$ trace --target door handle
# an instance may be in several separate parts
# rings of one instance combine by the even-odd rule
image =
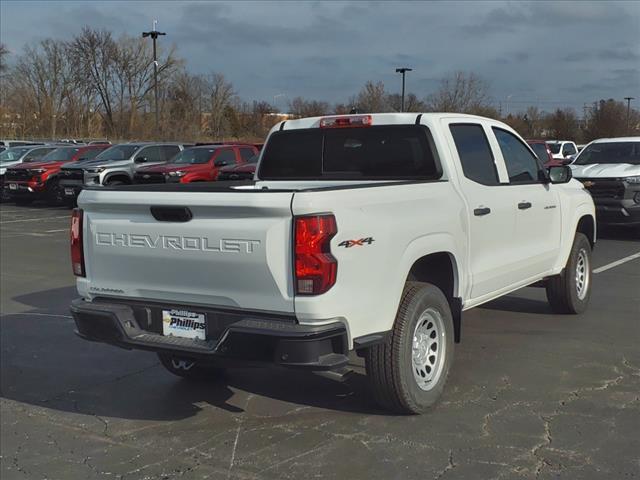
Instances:
[[[518,209],[523,210],[528,209],[532,207],[532,204],[529,202],[520,202],[518,205]]]
[[[491,211],[491,209],[487,207],[481,207],[483,208],[478,208],[474,209],[474,215],[477,216],[483,216],[489,214]]]

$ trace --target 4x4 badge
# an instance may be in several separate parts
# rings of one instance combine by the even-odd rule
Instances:
[[[364,246],[364,244],[366,244],[371,245],[374,241],[375,240],[371,237],[365,237],[367,238],[363,238],[355,240],[345,240],[338,244],[338,246],[341,246],[346,248],[350,248],[354,246]]]

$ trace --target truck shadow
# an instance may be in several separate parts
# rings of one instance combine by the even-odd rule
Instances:
[[[623,227],[607,226],[597,225],[597,238],[600,239],[616,240],[621,241],[633,241],[637,242],[640,241],[640,230],[637,226],[635,229],[631,227]]]
[[[195,416],[207,404],[231,413],[242,413],[244,403],[241,391],[284,403],[271,402],[270,408],[281,409],[302,405],[332,410],[370,414],[383,413],[370,401],[365,376],[359,373],[351,373],[345,382],[338,382],[306,372],[277,368],[230,369],[223,379],[200,382],[193,382],[178,378],[166,371],[153,353],[125,350],[112,346],[84,341],[74,334],[75,325],[68,312],[68,304],[77,295],[73,286],[20,295],[11,300],[33,307],[29,312],[3,313],[0,320],[2,331],[0,338],[0,396],[6,399],[62,412],[134,420],[178,420]]]

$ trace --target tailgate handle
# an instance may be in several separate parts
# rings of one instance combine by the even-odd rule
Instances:
[[[156,220],[166,222],[189,222],[193,217],[191,210],[187,207],[158,206],[151,206],[150,209],[151,213]]]

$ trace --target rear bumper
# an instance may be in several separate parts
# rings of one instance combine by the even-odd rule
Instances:
[[[99,300],[89,302],[82,299],[73,300],[70,308],[77,327],[76,334],[85,339],[110,344],[129,349],[138,349],[166,353],[212,363],[220,362],[226,365],[271,364],[315,370],[330,370],[343,368],[348,362],[348,340],[346,328],[341,322],[320,326],[305,326],[297,324],[292,317],[283,316],[279,318],[271,314],[262,315],[251,312],[234,312],[206,310],[207,328],[206,340],[191,339],[161,335],[161,323],[158,327],[158,312],[163,308],[154,303],[137,302],[115,303]],[[178,306],[187,310],[190,306]]]

